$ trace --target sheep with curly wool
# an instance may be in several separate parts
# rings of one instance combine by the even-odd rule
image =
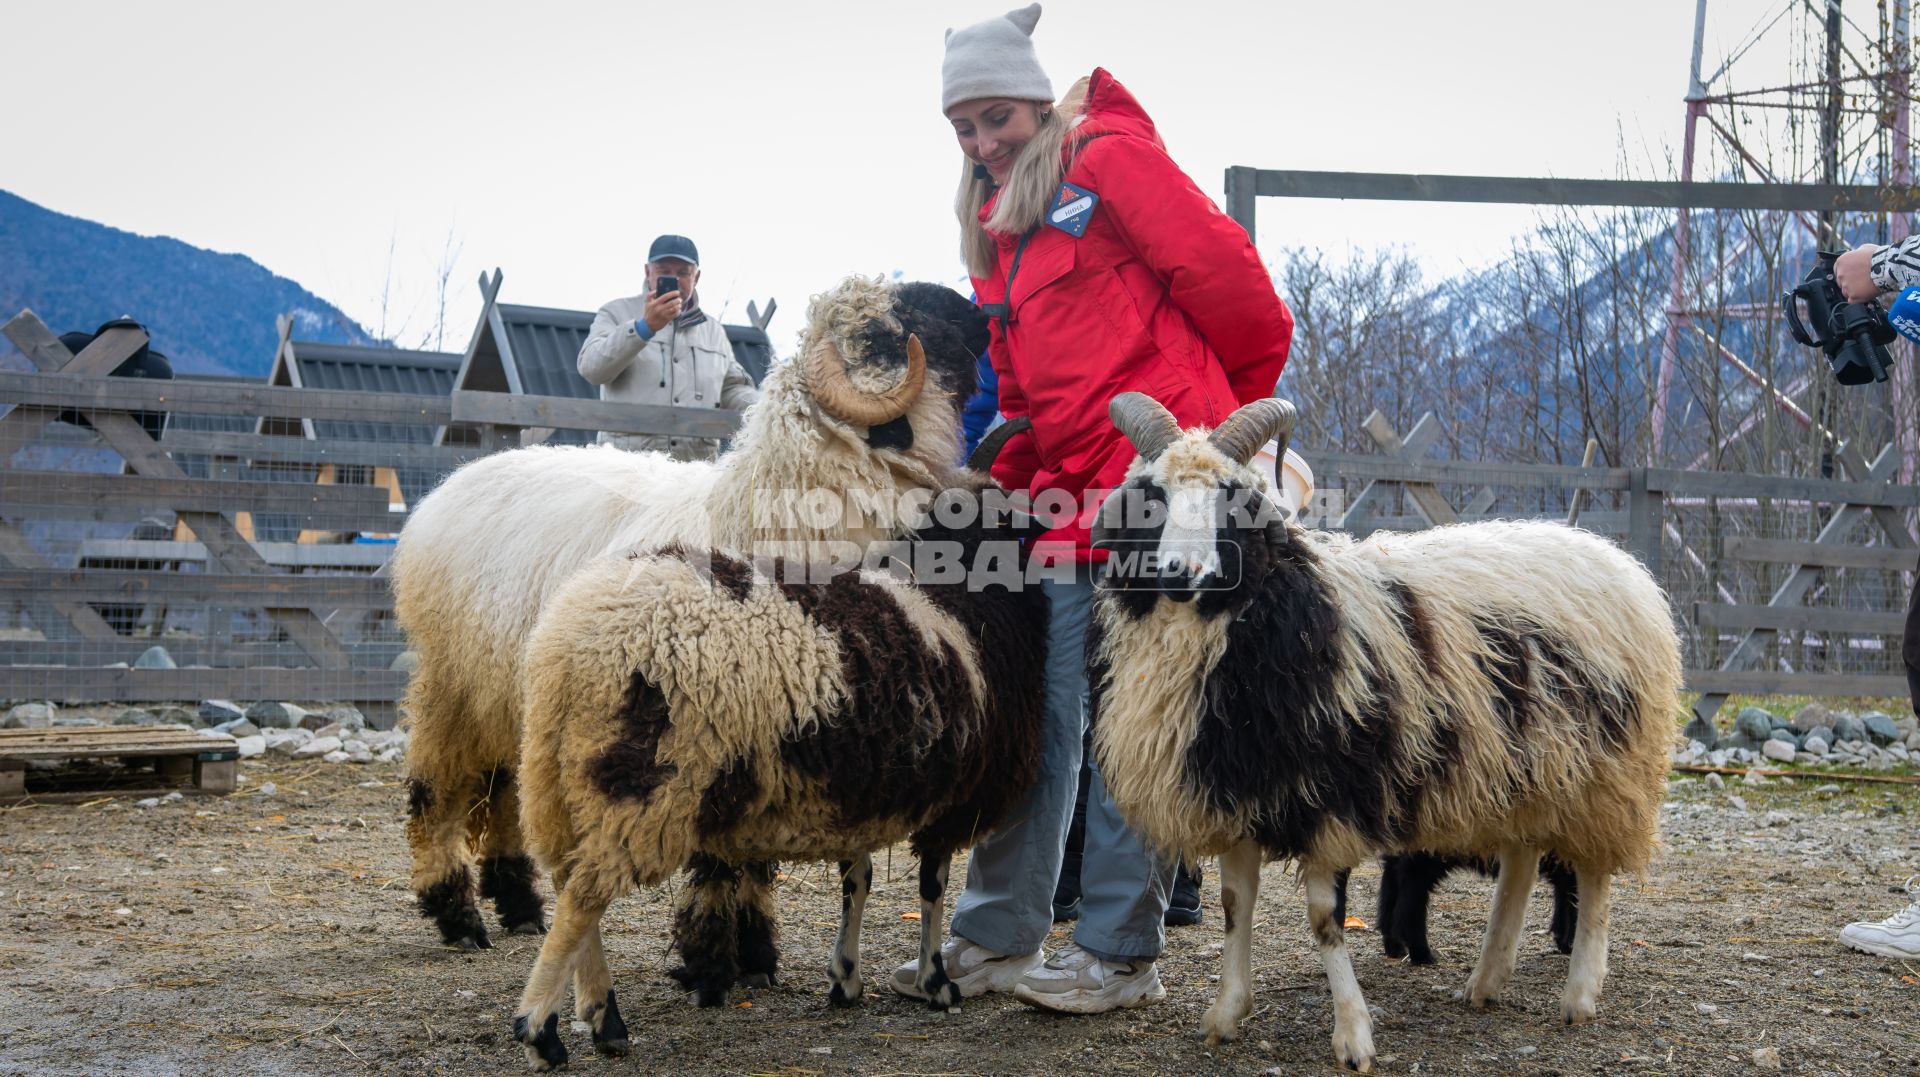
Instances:
[[[727,882],[745,878],[746,866],[778,860],[837,860],[843,884],[841,931],[829,967],[831,1001],[849,1004],[863,992],[857,940],[876,849],[907,839],[920,860],[920,993],[936,1008],[951,1008],[961,996],[940,965],[944,891],[952,854],[993,829],[1030,784],[1038,765],[1047,608],[1041,588],[1023,585],[1025,557],[1016,520],[963,510],[985,489],[978,480],[942,494],[924,528],[885,555],[913,568],[912,580],[874,565],[851,572],[781,559],[749,559],[715,549],[679,549],[600,560],[575,574],[545,608],[528,645],[522,807],[526,838],[556,880],[555,916],[514,1017],[514,1034],[537,1071],[565,1063],[558,1014],[571,971],[578,1018],[591,1026],[594,1045],[605,1053],[624,1053],[628,1039],[600,943],[599,922],[608,904],[635,885],[657,885],[683,864]],[[755,935],[714,902],[704,935],[680,947],[711,962],[703,971],[721,989],[732,980],[733,934]]]
[[[1293,405],[1273,399],[1247,404],[1212,432],[1181,431],[1165,408],[1139,393],[1114,400],[1112,417],[1140,453],[1126,481],[1101,507],[1095,541],[1112,553],[1097,601],[1093,630],[1094,751],[1114,802],[1149,841],[1172,853],[1219,852],[1227,940],[1219,994],[1203,1021],[1209,1041],[1232,1039],[1251,1007],[1250,931],[1262,860],[1295,859],[1305,886],[1310,926],[1333,989],[1335,1058],[1364,1072],[1374,1064],[1371,1021],[1351,964],[1335,902],[1339,877],[1368,856],[1402,851],[1498,858],[1499,877],[1480,957],[1462,993],[1474,1007],[1490,1004],[1509,977],[1540,854],[1550,851],[1576,873],[1580,905],[1562,1014],[1568,1025],[1592,1021],[1605,973],[1612,874],[1643,871],[1654,849],[1680,677],[1679,647],[1663,593],[1639,562],[1598,536],[1552,523],[1496,522],[1353,540],[1304,530],[1271,507],[1268,480],[1246,464],[1269,437],[1291,432]]]
[[[611,552],[654,549],[677,543],[840,559],[904,533],[903,510],[913,498],[952,485],[960,449],[959,408],[973,386],[975,352],[985,344],[985,322],[967,299],[938,284],[895,285],[853,276],[812,301],[797,358],[773,367],[729,451],[715,462],[688,462],[607,447],[523,449],[491,455],[460,468],[417,506],[402,532],[392,563],[396,615],[419,659],[402,706],[410,729],[408,827],[418,905],[449,943],[475,948],[490,944],[474,899],[468,849],[480,856],[479,895],[492,898],[508,932],[544,930],[532,862],[522,848],[515,769],[520,743],[524,645],[546,600],[579,568]],[[758,973],[772,975],[770,951]]]

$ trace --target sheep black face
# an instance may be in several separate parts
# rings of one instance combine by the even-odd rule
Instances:
[[[944,285],[916,282],[893,287],[858,279],[817,300],[809,321],[827,331],[814,335],[805,355],[810,388],[821,408],[838,420],[864,429],[865,440],[873,449],[908,452],[916,442],[915,404],[929,381],[943,393],[955,419],[975,387],[976,344],[984,348],[985,318],[972,303]],[[945,419],[933,424],[945,429]]]
[[[1294,424],[1294,406],[1281,400],[1260,400],[1238,410],[1210,434],[1183,434],[1167,409],[1143,394],[1131,393],[1114,398],[1109,414],[1140,454],[1129,478],[1101,505],[1091,543],[1110,552],[1102,585],[1119,597],[1123,609],[1136,616],[1145,613],[1159,598],[1193,603],[1203,617],[1236,612],[1250,601],[1270,568],[1272,546],[1286,539],[1285,511],[1263,490],[1247,462],[1270,437],[1286,437]]]

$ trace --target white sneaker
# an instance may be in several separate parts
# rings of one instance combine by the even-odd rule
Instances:
[[[971,998],[990,991],[1008,992],[1033,970],[1040,967],[1045,955],[1040,952],[1023,955],[1004,955],[988,949],[958,935],[949,935],[940,952],[941,967],[949,979],[958,986],[962,998]],[[897,993],[925,1001],[930,997],[917,986],[918,960],[913,959],[895,969],[890,983]]]
[[[1142,1006],[1164,997],[1155,961],[1112,962],[1098,957],[1071,942],[1023,979],[1014,990],[1015,998],[1034,1006],[1066,1013],[1091,1014]]]
[[[1920,886],[1915,885],[1920,875],[1907,879],[1906,890],[1916,898],[1907,908],[1880,922],[1858,922],[1849,924],[1840,931],[1840,941],[1853,948],[1874,955],[1901,960],[1920,960]]]

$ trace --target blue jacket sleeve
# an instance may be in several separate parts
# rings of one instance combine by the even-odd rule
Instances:
[[[966,402],[962,416],[966,453],[969,457],[993,422],[998,412],[998,394],[997,377],[991,364],[989,353],[983,352],[977,360],[977,390]]]

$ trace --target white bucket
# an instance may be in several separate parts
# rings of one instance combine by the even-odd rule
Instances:
[[[1311,468],[1301,456],[1289,447],[1280,471],[1280,484],[1279,499],[1292,515],[1297,517],[1308,503],[1314,488],[1314,480]],[[1255,456],[1251,466],[1263,474],[1272,475],[1275,454],[1278,450],[1277,438],[1269,441]]]

